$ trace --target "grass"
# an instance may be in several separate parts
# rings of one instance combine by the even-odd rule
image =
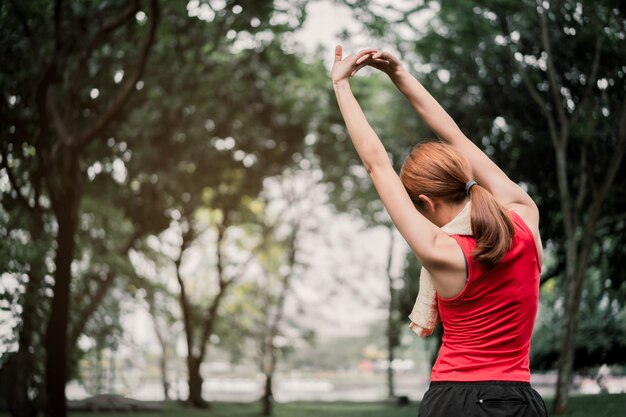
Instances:
[[[380,402],[291,402],[275,404],[274,409],[274,417],[417,417],[418,402],[414,402],[404,408]],[[175,403],[166,404],[162,413],[70,413],[71,417],[176,417],[180,416],[189,417],[252,417],[260,416],[261,407],[259,403],[230,403],[214,402],[210,410],[194,410]],[[569,412],[565,417],[607,417],[626,416],[626,394],[604,394],[602,395],[591,395],[575,396],[570,398]],[[547,398],[546,403],[550,411],[552,400]]]

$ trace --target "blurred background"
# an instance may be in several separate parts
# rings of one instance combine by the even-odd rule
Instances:
[[[525,188],[538,204],[546,256],[542,273],[540,305],[531,347],[532,383],[558,415],[616,415],[626,407],[626,316],[626,199],[624,157],[626,146],[626,3],[617,0],[343,1],[125,0],[8,0],[0,3],[0,411],[16,416],[65,416],[69,410],[110,409],[180,410],[180,403],[209,415],[297,415],[309,405],[309,415],[340,415],[320,404],[349,402],[341,415],[417,415],[416,404],[403,411],[395,405],[420,400],[428,386],[431,367],[440,345],[441,330],[422,340],[407,327],[417,293],[420,265],[390,220],[347,134],[328,77],[335,44],[342,44],[346,55],[370,46],[392,51],[431,92],[464,130],[513,180]],[[386,76],[366,67],[351,81],[352,89],[398,170],[412,145],[433,135]],[[369,414],[357,405],[377,402],[382,408]],[[240,410],[235,403],[253,404]]]

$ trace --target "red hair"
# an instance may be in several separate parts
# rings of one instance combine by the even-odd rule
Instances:
[[[418,208],[423,208],[423,201],[417,197],[421,194],[433,198],[438,198],[451,203],[461,203],[466,197],[465,186],[468,181],[474,179],[470,163],[460,152],[450,145],[436,141],[428,141],[417,144],[413,147],[403,163],[400,173],[400,178],[411,199]],[[470,193],[471,207],[471,225],[473,234],[476,240],[476,250],[470,255],[479,262],[487,266],[492,266],[498,263],[510,248],[514,232],[513,223],[502,206],[487,189],[478,184],[471,187]]]

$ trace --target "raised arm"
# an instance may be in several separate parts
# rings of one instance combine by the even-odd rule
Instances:
[[[463,254],[456,241],[425,217],[416,209],[399,177],[393,168],[382,143],[368,122],[362,110],[351,91],[348,79],[352,71],[357,67],[356,60],[368,51],[363,51],[359,54],[349,56],[342,60],[341,46],[335,51],[335,60],[332,72],[333,86],[341,113],[345,121],[350,138],[367,170],[382,201],[393,222],[420,261],[430,272],[433,277],[435,287],[442,295],[459,293],[458,282],[464,283],[465,266]],[[461,275],[462,280],[454,279]]]
[[[383,51],[378,51],[372,54],[366,54],[357,59],[358,69],[365,65],[371,65],[387,73],[395,85],[407,98],[415,110],[438,137],[458,149],[469,160],[477,181],[483,186],[487,188],[502,205],[519,213],[533,230],[538,230],[539,215],[536,205],[528,194],[514,182],[483,152],[472,141],[468,139],[451,117],[417,79],[410,74],[393,55]]]

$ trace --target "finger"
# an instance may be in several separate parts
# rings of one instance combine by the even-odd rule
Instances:
[[[388,54],[384,51],[377,51],[373,56],[373,58],[378,58],[387,59],[389,58]]]
[[[368,48],[361,50],[357,55],[367,54],[371,53],[376,52],[376,49],[374,48]]]
[[[376,62],[388,64],[390,63],[390,61],[380,58],[376,58],[374,54],[369,54],[371,55],[365,55],[357,59],[356,64],[359,64],[366,61],[372,62]]]
[[[360,57],[356,60],[356,64],[359,64],[364,61],[371,58],[371,54],[367,54]]]
[[[362,64],[358,66],[351,72],[351,76],[354,76],[356,73],[357,72],[362,68],[368,64]]]
[[[371,66],[383,72],[387,72],[385,71],[389,68],[388,67],[378,64],[374,64],[374,62]]]
[[[365,55],[368,55],[376,51],[377,50],[373,48],[369,48],[361,51],[356,54],[357,59],[360,58]]]
[[[335,50],[335,62],[341,61],[342,57],[342,46],[340,45],[336,45]]]

